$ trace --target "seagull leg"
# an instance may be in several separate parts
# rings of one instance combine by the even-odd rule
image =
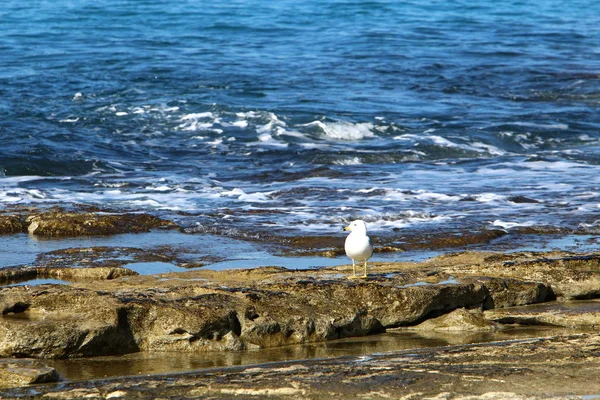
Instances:
[[[348,275],[348,279],[354,279],[359,277],[356,274],[356,269],[355,260],[352,260],[353,270],[353,274],[349,276]]]
[[[364,273],[363,278],[367,278],[367,262],[365,259],[364,266]]]

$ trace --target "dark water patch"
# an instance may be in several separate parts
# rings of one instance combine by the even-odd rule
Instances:
[[[348,177],[351,173],[346,172],[323,166],[317,168],[304,170],[304,171],[291,172],[282,170],[274,170],[267,172],[256,174],[253,178],[259,181],[270,181],[268,182],[278,181],[287,182],[296,181],[309,178],[334,178]]]
[[[40,155],[33,151],[25,155],[12,157],[8,156],[1,159],[0,170],[4,176],[73,176],[88,174],[101,171],[105,172],[114,171],[112,167],[102,160],[86,159],[74,157],[66,155],[57,155],[53,158],[48,157],[48,153],[52,150],[46,148],[38,151],[44,155]]]
[[[519,204],[530,204],[539,203],[539,201],[534,199],[528,198],[524,196],[514,196],[507,198],[508,201]]]

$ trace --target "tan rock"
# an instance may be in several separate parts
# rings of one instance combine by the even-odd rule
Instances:
[[[433,331],[460,332],[487,331],[495,330],[499,328],[498,324],[489,321],[484,317],[483,313],[480,309],[470,310],[461,308],[436,318],[429,319],[411,328],[412,330]]]
[[[35,360],[25,359],[0,359],[0,388],[18,387],[33,384],[55,382],[59,381],[59,376],[57,372],[54,368],[45,366]]]
[[[555,302],[503,309],[489,310],[485,312],[485,317],[498,323],[505,324],[556,326],[573,328],[578,327],[600,327],[600,300],[596,299],[592,300],[564,301]]]

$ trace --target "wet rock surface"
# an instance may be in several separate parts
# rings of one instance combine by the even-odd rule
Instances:
[[[433,323],[433,318],[442,316],[441,329],[477,329],[489,329],[498,324],[515,324],[525,320],[514,317],[482,317],[481,310],[495,310],[562,299],[592,295],[596,291],[599,256],[592,254],[577,256],[570,254],[519,254],[462,253],[438,257],[422,263],[381,263],[373,265],[368,279],[347,280],[350,265],[325,269],[292,271],[277,267],[221,271],[201,270],[149,276],[140,276],[124,267],[71,268],[50,266],[45,272],[66,279],[77,277],[70,285],[11,286],[0,288],[1,329],[0,355],[7,357],[59,358],[106,355],[142,351],[175,351],[192,352],[254,349],[323,341],[374,334],[394,328]],[[5,280],[10,273],[17,274],[32,268],[3,269]],[[564,289],[567,279],[582,291],[569,287],[568,297]]]
[[[561,252],[551,252],[549,253],[525,253],[505,254],[483,253],[461,253],[449,255],[430,260],[431,265],[448,265],[444,268],[447,272],[463,276],[480,276],[509,278],[540,283],[551,287],[552,293],[558,297],[570,299],[579,299],[592,298],[600,296],[600,254],[577,254]]]
[[[488,331],[500,329],[500,324],[487,320],[482,311],[478,309],[474,310],[469,310],[461,308],[441,316],[427,320],[411,328],[418,331],[436,331],[459,332]]]
[[[43,237],[63,237],[109,235],[124,233],[133,233],[146,232],[156,228],[177,228],[175,223],[144,213],[128,213],[95,211],[91,212],[79,211],[70,211],[59,209],[52,209],[47,211],[37,211],[23,210],[10,214],[0,215],[0,234],[28,233]]]
[[[433,313],[443,313],[458,307],[479,306],[485,301],[486,291],[483,285],[463,284],[398,288],[373,281],[358,282],[342,280],[305,280],[289,277],[277,278],[278,269],[267,269],[263,271],[239,272],[264,278],[273,275],[268,282],[228,282],[226,288],[211,281],[160,280],[152,277],[130,277],[126,280],[62,285],[17,286],[0,289],[0,307],[4,316],[0,319],[0,329],[3,333],[0,343],[0,354],[5,356],[54,358],[115,354],[136,351],[176,351],[239,350],[315,342],[381,332],[388,328],[414,323]]]
[[[584,300],[552,302],[522,307],[516,307],[504,309],[487,310],[484,317],[488,320],[505,325],[510,324],[541,326],[570,327],[570,328],[581,327],[595,328],[600,327],[600,300],[596,299]]]
[[[316,399],[336,397],[347,399],[379,398],[494,399],[574,399],[590,398],[600,392],[600,382],[597,378],[597,372],[600,367],[600,334],[594,333],[502,342],[479,345],[450,346],[328,359],[284,362],[220,369],[214,369],[174,375],[138,377],[69,383],[58,386],[38,386],[33,395],[20,389],[4,390],[1,394],[11,396],[27,393],[33,398],[213,398],[221,399],[236,398]]]
[[[58,373],[54,368],[43,365],[40,361],[28,359],[0,359],[0,389],[5,388],[16,387],[42,383],[57,382],[60,378]]]

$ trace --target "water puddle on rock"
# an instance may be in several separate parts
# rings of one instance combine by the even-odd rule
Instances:
[[[342,339],[330,342],[237,352],[176,353],[152,352],[137,353],[119,356],[86,358],[82,359],[48,360],[48,365],[55,367],[64,380],[71,381],[97,379],[121,376],[129,376],[173,373],[212,368],[285,361],[367,355],[395,351],[421,348],[519,339],[566,334],[579,333],[580,330],[561,328],[518,327],[495,332],[476,333],[470,334],[461,333],[451,334],[437,333],[426,334],[404,331],[393,331],[377,335]]]
[[[447,279],[434,282],[419,281],[417,282],[408,284],[395,287],[399,288],[404,288],[420,286],[439,285],[453,284],[457,284],[461,283],[454,277],[452,276]],[[386,276],[392,277],[395,275],[393,274],[389,274]]]
[[[26,281],[19,282],[15,282],[5,285],[8,286],[32,286],[46,284],[69,284],[70,282],[64,280],[56,279],[47,279],[39,278],[41,279],[24,280]]]
[[[149,275],[181,271],[192,268],[201,268],[215,270],[276,266],[292,269],[303,269],[331,267],[350,263],[346,256],[332,258],[316,256],[285,256],[275,255],[269,244],[249,242],[232,238],[206,234],[188,234],[176,231],[157,231],[109,236],[65,238],[39,238],[33,235],[19,234],[0,237],[0,268],[41,267],[64,268],[83,268],[111,266],[128,268],[140,274]],[[390,253],[375,254],[371,261],[416,261],[436,255],[430,252]],[[29,282],[8,282],[31,285],[50,283],[69,283],[62,281],[29,278]]]

